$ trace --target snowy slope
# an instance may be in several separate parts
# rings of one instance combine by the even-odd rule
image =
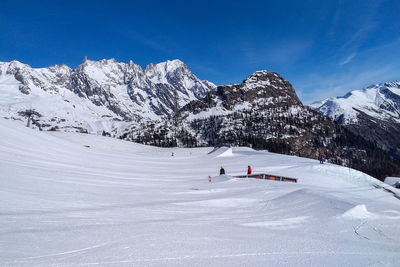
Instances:
[[[388,186],[363,173],[331,164],[321,165],[315,160],[251,150],[247,148],[217,149],[209,148],[187,149],[162,149],[99,136],[60,132],[40,132],[22,126],[16,122],[0,119],[0,266],[7,266],[206,266],[394,266],[398,265],[400,226],[400,200],[375,185]],[[248,164],[257,172],[266,172],[299,178],[298,184],[252,179],[233,179],[231,175],[245,173]],[[215,176],[222,164],[228,176]],[[208,183],[208,175],[212,175],[212,183]]]
[[[344,124],[354,124],[358,122],[358,116],[361,111],[374,118],[381,120],[394,121],[400,124],[400,82],[387,82],[389,83],[377,84],[361,90],[354,90],[342,97],[330,98],[311,104],[310,107],[319,112],[334,119],[344,116],[343,121]]]

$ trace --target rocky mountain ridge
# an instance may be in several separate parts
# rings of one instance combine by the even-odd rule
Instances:
[[[42,130],[71,131],[105,135],[146,144],[161,146],[183,146],[187,147],[228,145],[237,146],[248,146],[258,149],[266,149],[275,152],[313,158],[321,151],[325,153],[330,162],[353,167],[382,179],[387,175],[400,174],[400,162],[395,162],[373,143],[359,137],[352,132],[302,104],[291,84],[277,73],[266,71],[257,71],[238,84],[216,86],[209,82],[200,80],[179,60],[168,61],[157,64],[149,64],[144,70],[133,62],[121,63],[111,60],[92,61],[85,59],[83,63],[75,69],[63,66],[35,69],[18,62],[0,63],[0,116],[11,119],[32,122],[32,126]]]
[[[131,123],[149,120],[161,120],[172,116],[182,106],[205,95],[209,90],[213,90],[217,87],[210,82],[198,79],[181,60],[168,61],[156,64],[149,64],[144,70],[133,62],[125,63],[116,62],[115,59],[95,61],[85,59],[75,70],[63,65],[57,65],[46,68],[32,68],[28,65],[16,61],[0,63],[0,95],[3,100],[0,104],[0,115],[18,118],[21,111],[30,109],[34,109],[43,116],[37,119],[37,125],[45,129],[56,126],[65,130],[79,128],[95,133],[102,128],[101,123],[109,131],[121,127],[116,121]],[[66,123],[55,123],[61,120]]]

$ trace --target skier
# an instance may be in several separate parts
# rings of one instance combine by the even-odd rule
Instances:
[[[324,163],[324,156],[322,152],[320,152],[319,155],[318,160],[319,158],[320,164],[322,164]]]
[[[221,166],[220,173],[220,175],[225,175],[225,171],[223,167],[224,166]]]
[[[248,166],[247,175],[251,175],[252,174],[252,170],[250,165]]]

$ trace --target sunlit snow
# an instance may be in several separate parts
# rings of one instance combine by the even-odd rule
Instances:
[[[36,131],[10,120],[0,119],[0,266],[9,266],[367,266],[398,266],[400,251],[400,200],[380,187],[390,187],[396,194],[400,191],[365,174],[351,169],[330,164],[320,164],[315,160],[251,150],[247,148],[197,148],[193,149],[152,147],[94,135],[72,133]],[[293,183],[253,179],[236,179],[233,175],[245,174],[249,164],[255,173],[261,172],[298,178],[298,183]],[[220,165],[225,167],[227,175],[218,177]]]

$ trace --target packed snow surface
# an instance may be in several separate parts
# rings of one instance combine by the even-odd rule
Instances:
[[[394,266],[398,266],[400,251],[400,200],[380,187],[389,187],[367,175],[351,169],[329,164],[320,164],[315,160],[276,154],[244,148],[221,149],[205,148],[188,149],[151,147],[99,136],[71,133],[34,131],[12,121],[0,119],[0,266]],[[263,172],[298,178],[298,184],[254,179],[238,179],[231,176],[246,173],[249,164],[255,173]],[[221,164],[228,175],[217,176]],[[395,194],[400,191],[390,187]]]
[[[392,186],[397,186],[395,185],[400,184],[400,177],[386,177],[384,181],[386,183]]]

